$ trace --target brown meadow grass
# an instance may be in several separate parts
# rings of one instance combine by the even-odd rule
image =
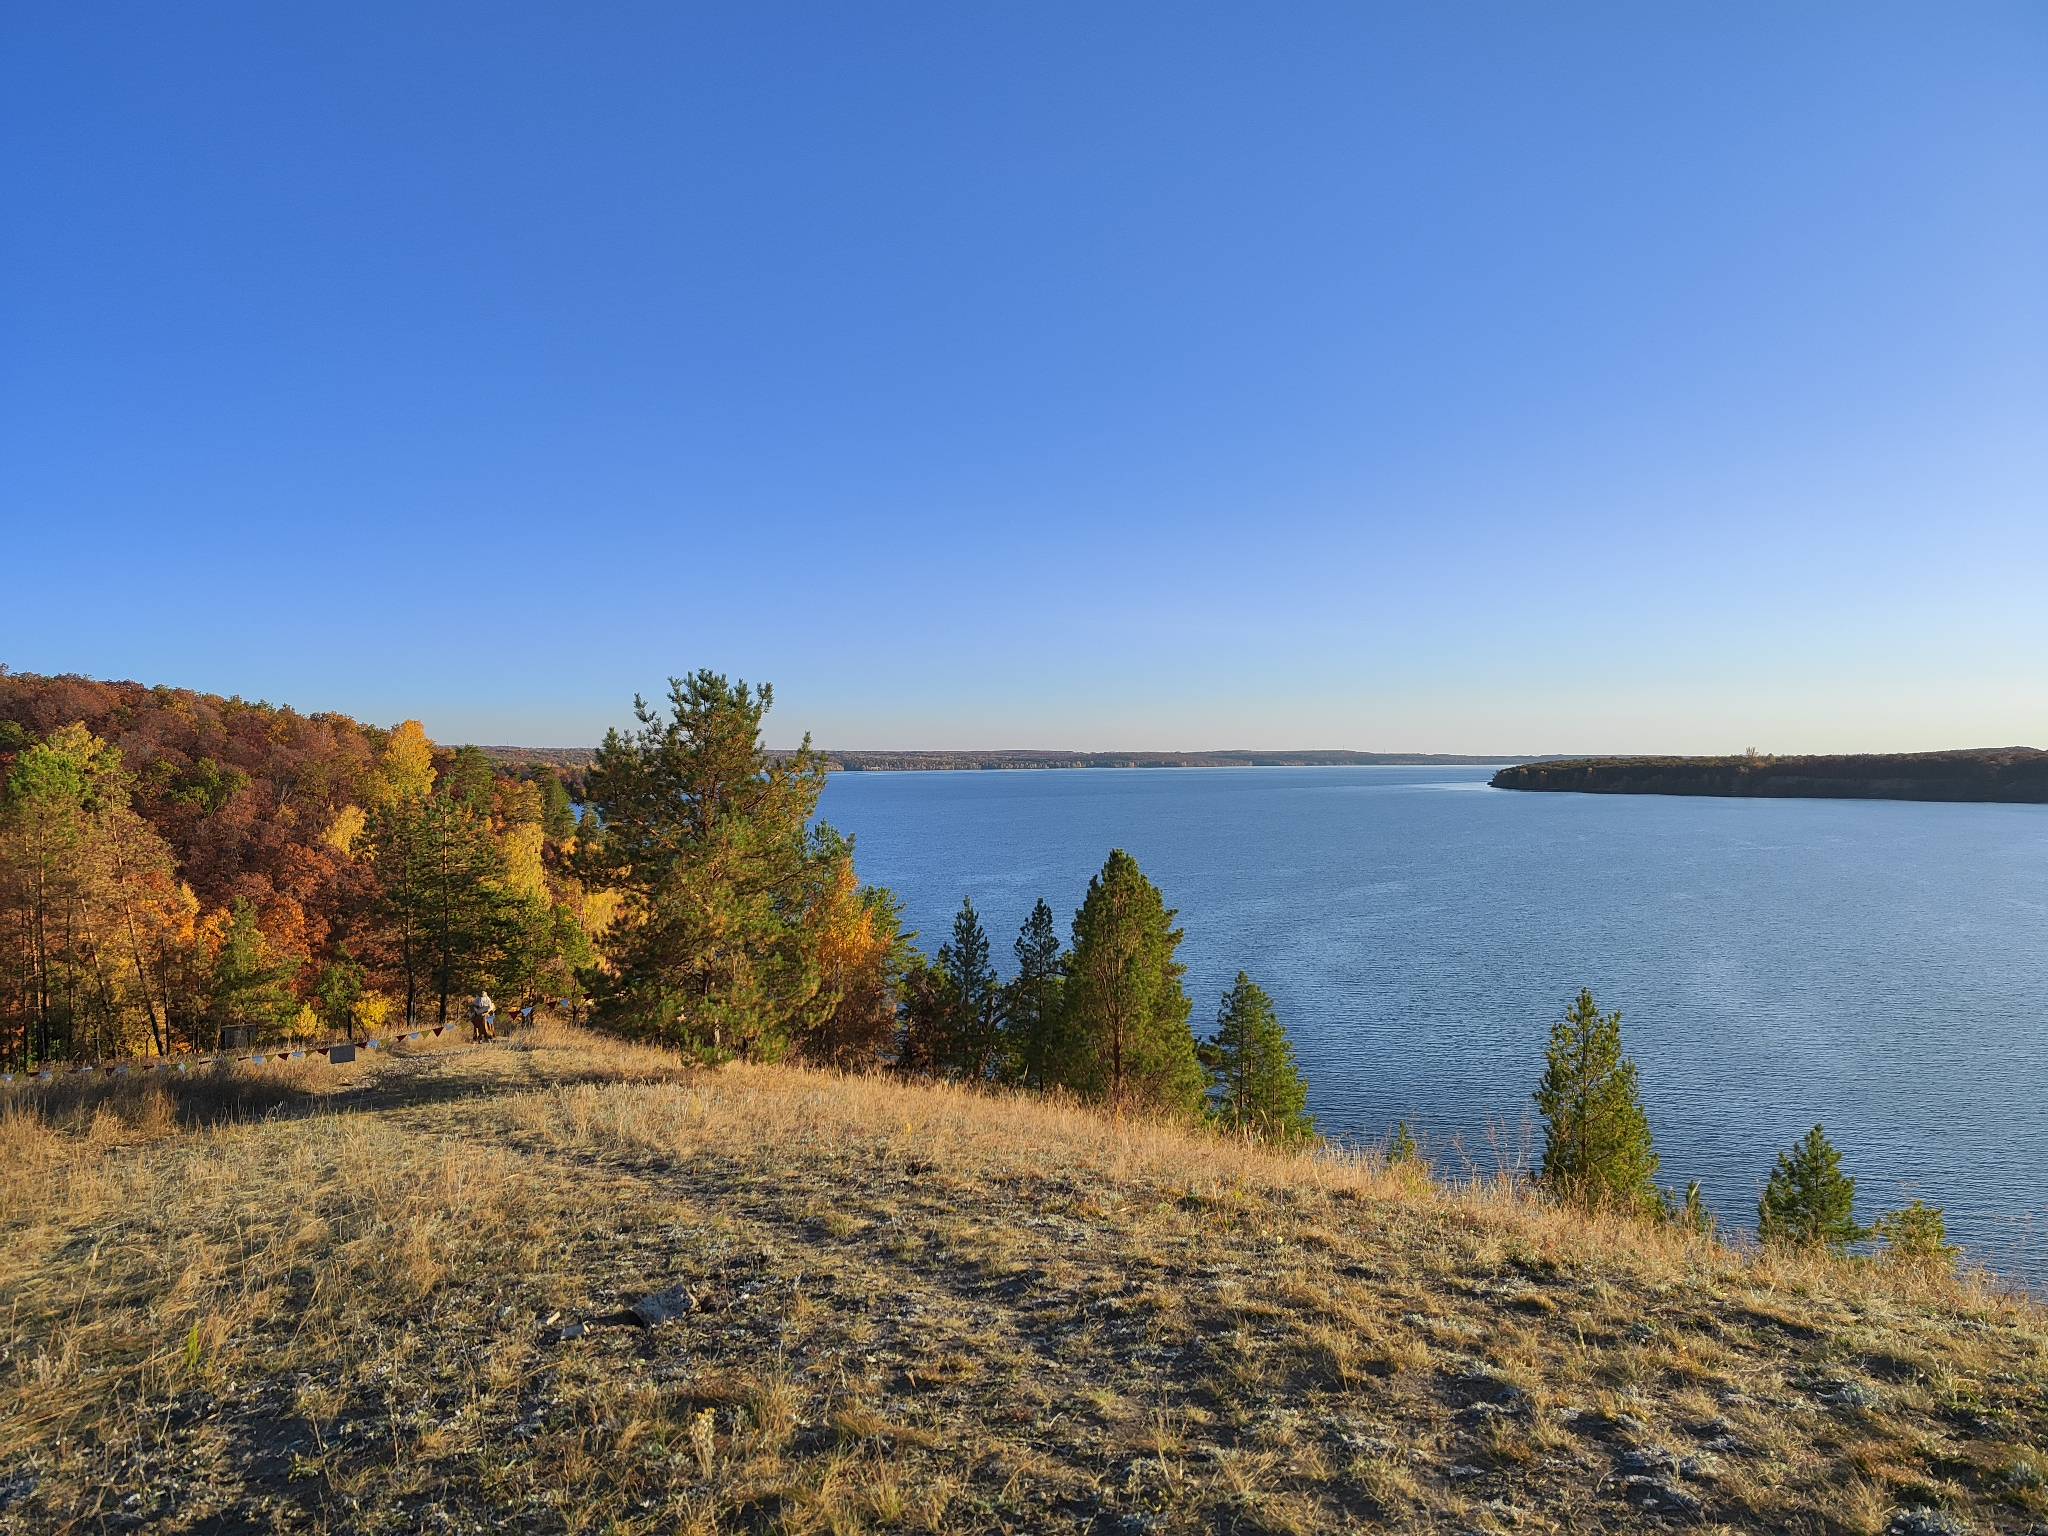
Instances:
[[[774,1067],[692,1072],[665,1054],[547,1027],[494,1046],[437,1043],[355,1063],[63,1082],[0,1101],[0,1530],[331,1531],[1560,1531],[1659,1528],[1881,1533],[1910,1509],[1940,1510],[1974,1531],[2025,1531],[2048,1520],[2048,1318],[1985,1283],[1727,1246],[1672,1229],[1557,1211],[1500,1178],[1443,1184],[1369,1156],[1285,1154],[1047,1100]],[[634,1299],[675,1285],[692,1298],[688,1315],[649,1329],[614,1317]]]

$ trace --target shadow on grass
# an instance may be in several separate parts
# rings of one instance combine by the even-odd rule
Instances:
[[[227,1061],[181,1071],[171,1067],[114,1073],[75,1073],[17,1087],[0,1100],[0,1113],[24,1114],[56,1131],[82,1133],[110,1122],[139,1131],[163,1133],[265,1119],[319,1114],[377,1112],[430,1107],[554,1086],[682,1081],[694,1070],[680,1062],[672,1069],[627,1069],[575,1050],[526,1043],[515,1038],[485,1046],[391,1051],[379,1058],[368,1057],[345,1077],[324,1061],[278,1062],[259,1066]]]
[[[287,1106],[333,1097],[309,1081],[310,1069],[298,1067],[249,1068],[234,1064],[217,1064],[185,1071],[169,1068],[120,1074],[72,1074],[17,1089],[3,1104],[7,1112],[25,1115],[59,1131],[86,1131],[106,1118],[135,1129],[193,1128],[261,1118]]]

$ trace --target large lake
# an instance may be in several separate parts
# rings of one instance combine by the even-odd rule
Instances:
[[[1531,1101],[1547,1029],[1582,984],[1620,1010],[1669,1185],[1699,1178],[1722,1219],[1748,1228],[1775,1152],[1821,1121],[1859,1182],[1859,1217],[1916,1196],[1940,1205],[1973,1259],[2048,1289],[2048,807],[1570,795],[1491,790],[1486,768],[1290,768],[834,774],[823,816],[856,839],[862,878],[895,889],[926,953],[936,951],[964,894],[974,898],[1002,963],[1035,898],[1047,897],[1065,928],[1110,847],[1128,848],[1179,911],[1197,1031],[1207,1032],[1221,995],[1240,967],[1271,992],[1296,1043],[1324,1131],[1376,1138],[1405,1116],[1442,1166],[1486,1168],[1540,1151]]]

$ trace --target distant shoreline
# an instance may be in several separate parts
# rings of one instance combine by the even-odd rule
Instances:
[[[1552,761],[1557,759],[1514,755],[1424,754],[1356,752],[1341,749],[1087,752],[1026,749],[939,751],[901,750],[850,751],[819,748],[816,753],[835,771],[1032,771],[1105,768],[1163,768],[1386,766],[1455,766],[1488,767]],[[537,764],[575,772],[589,767],[597,749],[487,746],[479,749],[501,765]],[[775,749],[769,756],[780,758],[792,755],[794,749]]]
[[[1515,791],[1743,798],[1879,799],[1968,803],[2048,804],[2048,750],[2014,747],[1897,754],[1576,757],[1362,752],[1336,749],[1082,752],[1033,749],[858,751],[815,749],[835,772],[1006,772],[1120,769],[1349,767],[1490,767],[1492,787]],[[479,749],[504,767],[546,767],[575,780],[592,765],[597,749],[491,746]],[[787,758],[794,749],[774,749],[770,757]]]
[[[1874,799],[1963,803],[2048,804],[2048,750],[2014,747],[1899,754],[1854,754],[1775,757],[1761,754],[1723,757],[1626,757],[1528,762],[1501,769],[1490,781],[1494,787],[1518,791],[1757,798]]]

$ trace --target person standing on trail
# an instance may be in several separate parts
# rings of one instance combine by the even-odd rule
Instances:
[[[471,1017],[473,1042],[481,1042],[495,1038],[493,1027],[495,1005],[486,988],[470,1000],[469,1008]]]

